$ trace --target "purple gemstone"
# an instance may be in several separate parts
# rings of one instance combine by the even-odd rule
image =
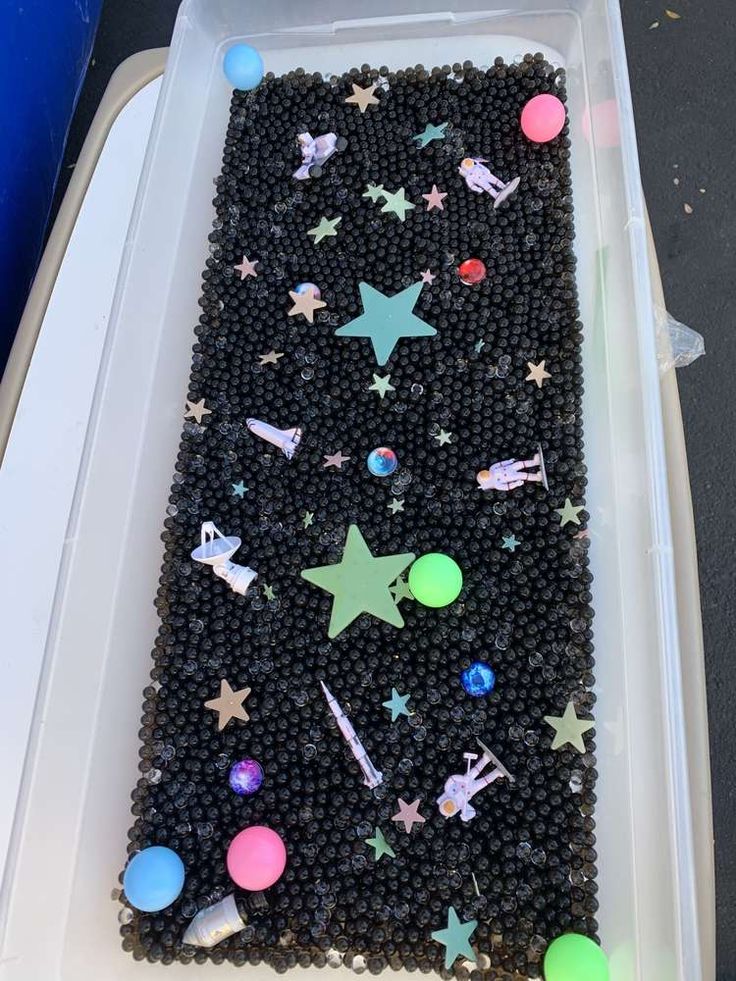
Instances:
[[[229,783],[232,790],[239,795],[250,795],[258,791],[262,784],[264,776],[261,765],[254,759],[246,758],[232,765],[229,776]]]

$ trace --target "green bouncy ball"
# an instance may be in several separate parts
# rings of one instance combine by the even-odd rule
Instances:
[[[462,588],[463,578],[461,569],[451,557],[441,553],[427,553],[415,561],[409,570],[408,585],[415,599],[425,606],[437,608],[447,606],[457,598]]]
[[[569,933],[556,938],[549,946],[544,957],[544,981],[609,981],[610,976],[607,957],[596,943],[584,935]]]

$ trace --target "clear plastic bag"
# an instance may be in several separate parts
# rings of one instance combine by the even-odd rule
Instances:
[[[663,306],[655,306],[655,320],[657,336],[657,352],[660,374],[664,374],[672,368],[677,368],[687,366],[705,353],[704,338],[700,333],[673,318]]]

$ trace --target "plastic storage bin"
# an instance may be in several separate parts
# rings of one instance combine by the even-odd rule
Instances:
[[[708,883],[697,884],[668,498],[644,216],[617,0],[520,0],[512,12],[495,0],[462,0],[451,13],[441,0],[377,0],[369,8],[350,0],[245,5],[241,0],[186,0],[180,11],[120,278],[79,480],[14,838],[0,906],[4,931],[0,975],[9,981],[154,978],[190,978],[192,968],[134,963],[119,947],[117,905],[109,900],[124,858],[130,793],[136,779],[141,691],[147,681],[157,621],[152,605],[162,558],[160,533],[181,427],[200,283],[212,217],[212,181],[219,169],[230,96],[220,66],[226,44],[245,39],[262,50],[268,69],[279,72],[295,66],[335,73],[367,61],[375,65],[440,64],[471,58],[477,65],[537,50],[567,68],[581,313],[584,324],[585,420],[597,656],[599,927],[615,981],[699,981],[709,960]],[[207,965],[196,973],[233,973],[234,967]]]

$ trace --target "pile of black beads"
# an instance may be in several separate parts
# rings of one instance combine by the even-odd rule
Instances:
[[[161,617],[150,687],[144,691],[141,761],[128,852],[158,843],[175,849],[187,866],[184,892],[170,908],[153,915],[123,909],[123,947],[140,960],[269,964],[280,973],[293,965],[339,965],[377,973],[388,967],[463,976],[471,966],[461,960],[445,972],[444,949],[429,934],[446,926],[448,907],[479,923],[471,942],[482,956],[470,979],[539,979],[546,944],[568,929],[596,936],[595,732],[586,733],[587,753],[549,749],[553,733],[542,716],[561,715],[570,698],[581,716],[594,710],[591,584],[586,543],[553,512],[568,498],[582,504],[585,487],[581,410],[582,382],[568,132],[547,145],[532,145],[520,134],[519,112],[531,95],[552,92],[565,99],[564,76],[536,54],[519,64],[398,70],[362,68],[330,80],[299,70],[233,96],[187,397],[204,400],[212,414],[184,425],[165,528],[165,560],[156,604]],[[374,554],[438,551],[453,555],[465,573],[459,601],[439,611],[402,599],[402,631],[364,614],[331,643],[326,636],[332,597],[299,578],[300,569],[340,561],[348,524],[357,523]],[[389,296],[417,281],[426,268],[438,277],[423,289],[414,312],[437,329],[437,337],[401,339],[385,369],[377,368],[369,340],[334,337],[334,329],[361,314],[358,283],[364,280]],[[226,846],[241,828],[261,822],[277,830],[288,847],[287,871],[275,886],[253,898],[234,887],[225,868]],[[491,747],[516,780],[498,780],[473,799],[478,816],[468,824],[441,817],[435,804],[448,775],[465,771],[464,752],[478,751],[478,738]],[[233,561],[256,568],[259,576],[244,598],[190,557],[205,519],[244,541]],[[247,917],[247,928],[209,951],[181,945],[193,914],[234,891]],[[479,492],[475,472],[507,457],[527,458],[544,448],[551,490],[532,483],[506,494]],[[318,681],[323,678],[345,710],[385,781],[369,791],[329,712]],[[500,179],[522,178],[518,193],[496,211],[488,194],[472,194],[456,170],[464,156],[483,156]],[[300,163],[296,134],[345,136],[348,148],[329,159],[320,178],[299,182],[290,176]],[[218,734],[216,716],[202,704],[217,696],[222,677],[235,688],[251,687],[248,724],[234,721]],[[302,443],[292,461],[245,429],[251,415],[281,428],[304,427]],[[231,763],[247,756],[261,761],[266,781],[255,796],[238,798],[227,784]],[[326,304],[312,323],[288,315],[289,293],[299,281],[318,284]],[[459,675],[473,660],[488,660],[498,676],[493,694],[474,700],[462,688]],[[369,182],[404,191],[416,206],[402,221],[362,195]],[[376,446],[392,447],[401,465],[392,478],[370,477],[364,458]],[[408,834],[392,820],[398,798],[419,799],[426,822]],[[362,112],[344,101],[352,85],[377,81],[379,104]],[[383,707],[392,687],[411,695],[412,716],[392,723]],[[475,287],[461,284],[456,266],[470,256],[485,262],[489,276]],[[323,217],[341,217],[337,236],[316,244],[306,233]],[[397,854],[377,861],[365,841],[379,826]],[[445,138],[420,149],[411,136],[441,121],[449,123]],[[524,379],[528,363],[544,359],[552,376],[541,389]],[[443,210],[427,211],[422,197],[434,184],[448,193]],[[392,377],[385,399],[368,390],[374,372]],[[258,262],[258,276],[244,279],[232,268],[245,256]],[[340,470],[323,468],[323,457],[339,450],[351,458]],[[285,353],[276,366],[258,361],[271,350]],[[501,548],[503,535],[522,541],[513,553]],[[240,500],[231,487],[242,479],[249,490]],[[393,497],[404,501],[403,513],[386,510]],[[453,434],[449,445],[434,439],[441,428]]]

